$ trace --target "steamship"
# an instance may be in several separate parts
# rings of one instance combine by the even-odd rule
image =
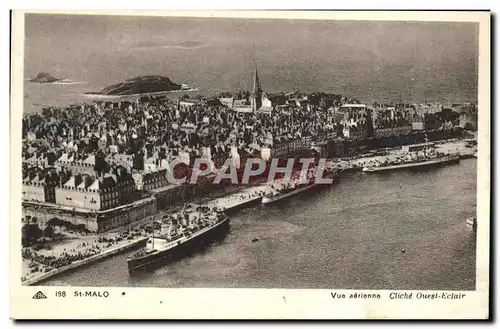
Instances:
[[[181,219],[173,219],[168,233],[163,235],[158,236],[152,235],[148,240],[145,247],[134,254],[131,258],[127,259],[127,263],[129,272],[148,269],[152,267],[156,267],[170,263],[202,249],[218,239],[223,237],[229,230],[230,219],[222,210],[210,210],[205,213],[201,213],[201,206],[199,206],[199,213],[185,213],[183,208]]]
[[[412,152],[392,161],[387,161],[387,159],[383,162],[378,161],[373,165],[364,167],[361,171],[368,172],[374,172],[394,170],[435,165],[452,163],[460,161],[460,154],[445,154],[438,152],[431,148],[429,148],[429,144],[427,138],[426,139],[425,146],[421,154],[420,151]]]

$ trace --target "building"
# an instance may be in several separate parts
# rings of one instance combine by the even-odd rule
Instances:
[[[303,151],[311,149],[312,140],[312,136],[303,136],[305,137],[291,138],[283,141],[279,141],[273,142],[273,145],[268,149],[264,150],[264,152],[269,154],[263,154],[262,158],[266,160],[270,158],[283,158],[294,155]]]
[[[84,154],[72,152],[64,153],[54,162],[55,166],[59,168],[66,168],[70,170],[75,175],[81,174],[82,175],[93,175],[96,170],[96,163],[97,159],[95,154]]]
[[[342,131],[345,138],[354,140],[363,139],[367,137],[368,136],[367,123],[365,119],[363,118],[359,120],[355,121],[352,117],[349,121],[344,121],[343,129]]]
[[[254,71],[253,86],[252,91],[250,95],[244,93],[239,95],[238,98],[232,97],[224,97],[218,98],[218,101],[224,106],[233,110],[237,112],[246,113],[261,113],[268,114],[272,112],[274,102],[273,99],[267,97],[265,93],[263,93],[258,74],[256,65]]]
[[[125,228],[129,225],[140,222],[151,220],[160,216],[157,213],[157,201],[155,197],[149,197],[137,201],[133,203],[121,206],[108,210],[97,212],[95,219],[88,224],[92,225],[92,230],[99,233],[118,228]]]
[[[27,164],[31,166],[35,166],[43,169],[49,167],[53,165],[57,157],[55,153],[51,152],[36,152],[23,156],[22,162]]]
[[[35,141],[36,139],[36,133],[32,131],[29,131],[28,133],[27,131],[26,138],[29,141]]]
[[[219,98],[221,105],[225,106],[231,109],[234,107],[234,97],[229,97],[231,98],[225,97],[227,98]]]
[[[385,137],[402,135],[406,135],[412,132],[412,126],[413,125],[408,122],[407,122],[403,124],[390,127],[382,128],[375,128],[374,131],[373,136],[376,137]]]
[[[105,152],[112,143],[111,143],[112,141],[111,136],[107,134],[103,134],[100,138],[98,142],[98,147],[101,151]]]
[[[366,105],[364,104],[345,104],[341,106],[339,110],[342,112],[350,114],[349,115],[349,119],[354,113],[367,112],[368,112],[368,109]]]
[[[335,139],[337,138],[337,131],[335,126],[332,126],[331,128],[323,132],[318,133],[316,140],[318,142],[322,142]]]
[[[423,116],[418,114],[414,114],[411,121],[412,129],[414,131],[421,131],[425,130],[425,121]]]
[[[126,154],[120,153],[109,153],[105,158],[105,162],[111,166],[121,166],[125,168],[128,172],[132,172],[132,170],[134,166],[134,161],[135,155]]]
[[[200,105],[202,105],[202,101],[197,99],[188,99],[190,98],[182,100],[180,98],[178,101],[178,110],[185,110],[189,111],[194,109]]]
[[[113,169],[112,173],[102,174],[98,176],[83,174],[72,175],[65,183],[55,189],[56,199],[57,204],[63,206],[81,209],[87,209],[96,211],[110,209],[132,201],[134,197],[135,186],[135,182],[131,175],[122,167]]]
[[[166,209],[171,206],[185,201],[189,197],[188,192],[188,184],[166,184],[164,186],[150,190],[150,193],[156,198],[157,202],[157,207],[159,210]]]
[[[157,213],[156,200],[154,197],[148,197],[129,204],[124,205],[111,209],[98,211],[83,209],[63,209],[56,205],[47,204],[39,205],[34,205],[31,203],[23,203],[23,215],[36,217],[39,224],[43,226],[52,218],[57,218],[71,223],[74,225],[83,225],[92,232],[101,233],[118,228],[126,229],[128,225],[154,219],[160,217]]]
[[[413,114],[412,118],[411,119],[412,130],[416,131],[431,130],[438,129],[442,126],[442,122],[441,120],[436,114],[432,113],[425,113],[423,114]]]
[[[425,129],[427,130],[431,130],[438,129],[442,127],[443,123],[439,117],[439,116],[433,113],[425,113],[424,116]]]
[[[257,113],[267,114],[271,114],[273,109],[273,105],[272,101],[268,98],[266,97],[262,97],[261,101],[262,101],[261,107],[257,110]]]
[[[468,130],[477,131],[478,127],[478,117],[477,113],[467,111],[466,113],[465,111],[460,114],[459,119],[459,124],[463,129]]]
[[[142,189],[146,191],[147,191],[160,188],[165,186],[168,185],[168,181],[167,176],[168,172],[167,169],[161,169],[155,171],[144,173],[142,176]]]
[[[163,187],[169,185],[168,176],[172,169],[168,164],[168,167],[161,168],[150,171],[145,171],[134,173],[132,176],[137,190],[149,191]],[[173,178],[177,179],[181,179],[184,177],[189,177],[191,169],[187,164],[183,163],[178,163],[173,170]],[[168,160],[161,160],[166,162]]]
[[[45,203],[55,203],[56,200],[55,195],[55,188],[57,184],[57,179],[54,174],[46,173],[40,170],[31,170],[23,177],[22,186],[22,201]]]
[[[372,136],[377,138],[404,135],[410,134],[414,126],[417,128],[421,128],[419,116],[415,113],[412,117],[406,109],[396,109],[396,107],[386,107],[375,110],[372,114],[373,126],[373,131]]]

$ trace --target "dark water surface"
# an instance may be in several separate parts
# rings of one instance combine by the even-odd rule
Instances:
[[[474,23],[292,20],[148,17],[130,17],[79,15],[26,15],[24,78],[31,78],[42,72],[85,84],[65,85],[24,83],[25,111],[34,111],[41,105],[65,104],[87,99],[79,95],[141,75],[164,75],[179,83],[185,83],[198,88],[203,92],[250,90],[252,86],[253,64],[257,64],[263,89],[267,92],[293,91],[297,89],[305,92],[322,91],[341,93],[368,103],[381,100],[436,101],[448,103],[477,101],[478,24]]]
[[[475,235],[466,227],[465,220],[476,213],[476,159],[468,159],[454,165],[421,171],[395,172],[383,174],[358,173],[343,177],[336,185],[295,196],[283,202],[265,206],[259,205],[242,211],[232,217],[230,233],[223,242],[200,253],[152,272],[132,277],[127,272],[126,259],[130,252],[103,261],[51,280],[43,284],[56,285],[104,286],[185,287],[294,288],[393,289],[436,289],[473,290],[475,286]],[[253,237],[259,237],[259,242],[251,243]]]

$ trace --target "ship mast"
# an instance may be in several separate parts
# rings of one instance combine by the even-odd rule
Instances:
[[[429,140],[427,134],[423,135],[425,136],[425,142],[424,149],[425,155],[426,157],[429,153],[428,151],[429,147],[429,144],[428,146]]]
[[[152,239],[152,249],[154,250],[155,237],[154,233],[155,233],[154,225],[153,224]]]
[[[186,215],[185,210],[187,203],[186,201],[181,211],[181,223],[184,223],[184,219],[187,217],[185,217]],[[189,218],[189,213],[188,215],[188,220]]]
[[[201,197],[201,193],[199,189],[198,190],[198,217],[197,222],[200,223],[201,221],[201,204],[202,206]]]

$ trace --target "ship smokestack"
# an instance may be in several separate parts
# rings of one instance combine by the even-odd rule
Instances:
[[[177,218],[173,218],[172,220],[172,224],[170,230],[171,233],[176,233],[178,228],[178,220]]]
[[[187,213],[185,213],[182,219],[182,225],[186,227],[188,226],[190,221],[189,220],[190,215]]]

